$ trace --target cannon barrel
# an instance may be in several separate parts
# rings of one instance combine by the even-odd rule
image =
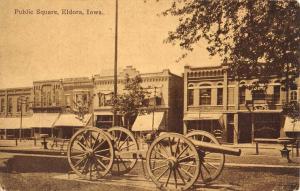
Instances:
[[[196,147],[201,150],[210,152],[215,153],[221,153],[231,155],[240,156],[241,152],[241,149],[237,149],[226,147],[224,146],[211,143],[204,142],[195,140],[191,140]]]

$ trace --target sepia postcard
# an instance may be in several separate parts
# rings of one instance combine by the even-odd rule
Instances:
[[[234,190],[293,191],[300,190],[300,159],[299,155],[300,137],[300,80],[299,76],[300,48],[300,2],[295,0],[285,1],[241,0],[220,1],[206,0],[0,0],[0,191],[109,190],[210,190]]]

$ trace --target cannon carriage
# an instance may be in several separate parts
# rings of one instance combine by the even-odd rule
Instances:
[[[163,190],[186,190],[193,186],[195,182],[199,181],[206,183],[213,181],[220,175],[224,166],[225,158],[225,154],[235,155],[239,156],[242,151],[222,146],[212,134],[204,131],[193,131],[185,135],[174,133],[163,133],[154,139],[147,149],[140,149],[139,145],[132,132],[125,128],[121,127],[113,127],[105,131],[95,127],[86,127],[76,132],[71,139],[67,150],[68,161],[72,170],[80,177],[91,180],[96,180],[102,178],[108,174],[120,176],[129,173],[134,167],[138,160],[145,161],[147,176],[155,183],[157,187]]]

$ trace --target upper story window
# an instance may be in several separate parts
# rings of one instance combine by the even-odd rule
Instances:
[[[5,102],[4,98],[1,98],[1,100],[0,105],[1,103],[0,110],[2,112],[4,112],[5,108]]]
[[[194,89],[188,89],[187,94],[187,105],[189,106],[194,104]]]
[[[199,101],[200,105],[211,105],[211,90],[210,88],[206,88],[204,89],[200,89],[200,92],[199,97],[200,97]]]
[[[265,91],[263,90],[253,90],[252,92],[253,100],[265,100],[266,96]]]
[[[246,98],[246,88],[242,87],[240,87],[239,90],[239,104],[245,104]]]
[[[272,88],[274,89],[273,92],[274,90],[273,95],[273,100],[275,104],[279,104],[280,102],[280,85],[276,85]]]
[[[17,112],[20,112],[22,108],[21,109],[22,105],[22,99],[20,96],[17,100]]]
[[[8,113],[12,113],[13,104],[12,103],[12,98],[8,98]]]
[[[290,96],[290,101],[297,101],[297,91],[293,91],[295,90],[291,91]]]
[[[222,105],[223,103],[223,88],[218,88],[217,91],[217,105]]]
[[[98,93],[99,105],[99,107],[104,106],[109,106],[113,103],[112,102],[113,93],[112,92],[110,93],[106,93],[108,94],[102,93]]]

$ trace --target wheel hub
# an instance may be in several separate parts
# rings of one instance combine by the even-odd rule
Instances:
[[[88,157],[94,157],[95,154],[93,149],[88,149],[87,152]]]
[[[169,167],[171,169],[177,168],[176,167],[178,164],[178,160],[174,157],[170,157],[167,159]]]

